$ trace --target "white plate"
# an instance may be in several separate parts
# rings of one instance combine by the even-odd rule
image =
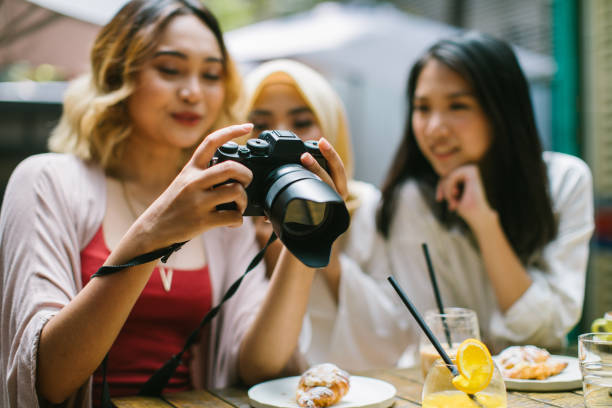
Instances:
[[[557,391],[578,389],[582,387],[582,377],[579,366],[578,359],[574,357],[551,355],[551,359],[555,361],[568,362],[567,366],[561,373],[543,380],[531,380],[504,378],[505,385],[508,390],[527,391]],[[499,366],[498,360],[499,356],[494,356],[493,358]]]
[[[336,404],[332,406],[335,408],[388,408],[393,402],[396,394],[396,390],[394,386],[384,381],[368,377],[350,376],[350,387],[349,392]],[[250,405],[256,408],[300,408],[295,399],[296,391],[300,376],[294,376],[273,380],[258,384],[250,388],[248,392]]]

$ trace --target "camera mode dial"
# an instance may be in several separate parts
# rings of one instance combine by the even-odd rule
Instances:
[[[229,154],[233,154],[237,152],[239,147],[237,143],[230,141],[231,142],[227,142],[221,146],[219,150],[224,153]]]
[[[247,147],[249,148],[253,155],[262,156],[267,155],[269,148],[270,144],[266,141],[261,139],[249,139],[247,142]]]

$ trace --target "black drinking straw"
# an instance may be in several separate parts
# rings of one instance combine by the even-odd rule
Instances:
[[[452,361],[424,320],[415,307],[410,301],[393,276],[387,278],[403,302],[409,310],[432,344],[442,358],[454,377],[459,375],[456,365]],[[468,397],[474,401],[477,406],[482,407],[482,404],[478,401],[476,395],[467,393]]]
[[[450,331],[447,324],[441,297],[437,283],[437,281],[429,253],[428,248],[426,243],[422,243],[422,247],[423,251],[426,261],[433,289],[436,302],[440,313],[445,334],[449,349],[452,349],[452,343]]]
[[[453,376],[459,375],[456,367],[433,333],[415,307],[407,297],[392,275],[387,278],[403,302],[409,310],[434,347],[447,365],[451,371]]]

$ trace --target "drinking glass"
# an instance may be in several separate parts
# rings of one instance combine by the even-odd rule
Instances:
[[[456,354],[457,348],[464,339],[473,338],[480,340],[480,335],[478,321],[475,311],[464,308],[449,307],[444,309],[444,313],[440,314],[438,310],[429,310],[425,312],[425,321],[433,333],[447,353],[452,359]],[[426,378],[430,368],[440,356],[428,338],[422,333],[419,347],[420,359],[423,378]]]
[[[604,333],[589,333],[583,334],[578,337],[578,353],[581,371],[583,378],[583,391],[585,406],[589,408],[594,407],[612,407],[612,332],[606,332]]]
[[[504,382],[499,369],[495,365],[493,375],[490,383],[485,389],[475,394],[471,397],[467,394],[456,389],[452,383],[452,377],[450,367],[441,360],[437,360],[430,369],[424,383],[422,394],[422,408],[439,408],[443,407],[464,408],[503,408],[507,407],[507,396]]]

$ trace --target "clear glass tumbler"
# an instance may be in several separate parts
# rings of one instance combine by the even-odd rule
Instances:
[[[480,335],[477,315],[474,310],[463,308],[450,307],[444,309],[444,314],[440,314],[438,310],[429,310],[425,312],[425,321],[431,330],[447,353],[452,359],[456,354],[456,350],[463,340],[470,338],[474,338],[480,340]],[[429,369],[440,356],[434,347],[426,336],[422,333],[419,347],[419,351],[423,378],[426,378]]]
[[[422,408],[444,408],[448,407],[459,408],[503,408],[507,407],[507,396],[504,381],[496,365],[490,384],[485,389],[471,396],[455,388],[452,383],[452,376],[450,367],[441,360],[437,360],[430,369],[424,383],[422,394]]]
[[[612,407],[612,332],[605,332],[603,333],[589,333],[583,334],[578,337],[578,354],[581,372],[583,377],[583,392],[585,405],[587,408],[596,407]]]

